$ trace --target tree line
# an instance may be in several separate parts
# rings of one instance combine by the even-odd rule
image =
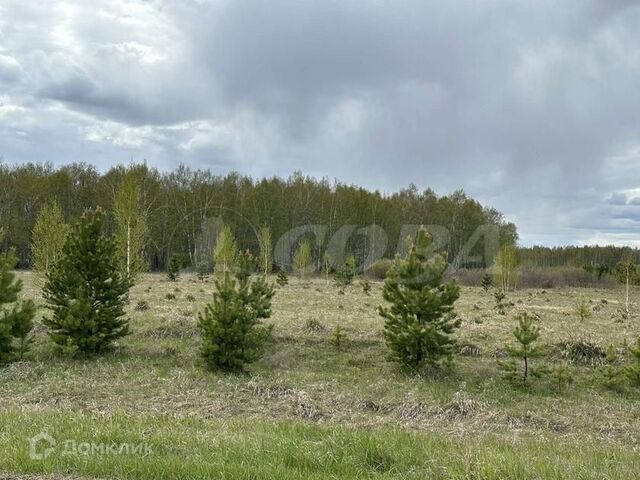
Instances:
[[[500,244],[513,244],[517,239],[516,225],[506,221],[501,213],[474,200],[461,190],[439,197],[431,188],[421,191],[414,185],[389,194],[339,182],[309,177],[297,172],[287,178],[254,179],[237,173],[214,175],[210,170],[195,170],[183,165],[171,172],[162,172],[145,164],[114,167],[102,173],[89,164],[75,163],[55,168],[50,164],[0,165],[0,223],[5,232],[2,248],[15,250],[20,269],[33,267],[33,235],[43,208],[59,208],[61,222],[72,225],[87,209],[99,206],[109,213],[105,227],[108,233],[125,230],[127,234],[120,237],[119,247],[127,258],[133,244],[143,246],[141,259],[151,271],[165,270],[170,257],[181,254],[184,265],[195,266],[213,252],[220,225],[230,226],[241,250],[249,250],[259,257],[261,228],[268,226],[275,245],[284,234],[301,225],[323,225],[329,239],[347,224],[361,227],[377,225],[385,232],[386,240],[381,256],[391,257],[402,247],[403,225],[439,225],[447,232],[442,247],[447,260],[452,261],[482,224],[497,228]],[[353,255],[360,264],[372,248],[371,238],[347,230],[346,255]],[[326,246],[316,241],[310,241],[312,258],[320,271]],[[480,254],[485,250],[484,238],[479,238],[470,253]],[[126,268],[137,268],[138,257],[130,255]],[[486,267],[480,259],[474,266]]]

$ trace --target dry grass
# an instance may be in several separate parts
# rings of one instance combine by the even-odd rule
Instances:
[[[56,354],[43,329],[38,327],[36,344],[28,359],[0,371],[0,411],[77,412],[107,417],[117,414],[226,419],[245,418],[314,422],[358,428],[389,426],[461,437],[466,435],[534,438],[560,438],[596,444],[602,442],[636,448],[640,437],[640,404],[634,391],[620,394],[607,391],[598,384],[595,366],[574,366],[576,382],[560,395],[544,380],[531,392],[515,390],[500,380],[495,358],[512,342],[513,314],[522,309],[539,315],[543,342],[548,346],[549,364],[561,360],[556,345],[579,337],[606,348],[610,343],[620,347],[640,335],[639,319],[619,322],[621,292],[614,290],[523,290],[508,295],[507,301],[513,303],[506,316],[496,314],[492,296],[478,288],[464,287],[456,309],[464,321],[458,335],[461,345],[474,345],[474,354],[458,357],[456,369],[433,376],[408,376],[386,360],[381,318],[376,314],[382,283],[374,282],[368,296],[356,284],[343,295],[320,279],[302,281],[291,277],[289,286],[278,289],[273,308],[274,338],[264,358],[242,375],[222,375],[204,371],[198,356],[197,313],[211,297],[213,283],[203,283],[188,275],[177,282],[168,282],[162,275],[148,275],[132,290],[129,310],[133,335],[123,340],[109,356],[92,359],[67,359]],[[595,314],[583,323],[572,313],[576,299],[586,294]],[[349,339],[339,352],[328,340],[335,325],[340,324]],[[28,274],[22,274],[29,298],[39,296]],[[135,305],[144,299],[151,309],[136,312]],[[175,300],[166,300],[167,292],[177,295]],[[309,329],[309,320],[320,327]]]

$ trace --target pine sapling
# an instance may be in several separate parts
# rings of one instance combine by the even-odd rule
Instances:
[[[445,281],[444,276],[447,269],[447,263],[443,256],[433,252],[432,239],[425,229],[421,228],[407,258],[397,257],[387,276],[383,288],[383,297],[389,304],[378,308],[379,314],[385,319],[384,336],[387,345],[391,352],[391,358],[409,368],[416,369],[426,366],[435,367],[450,362],[454,352],[455,341],[451,336],[461,323],[453,312],[454,302],[459,298],[459,288],[455,281]]]
[[[120,268],[120,259],[117,253],[115,239],[104,234],[105,213],[100,209],[86,211],[67,237],[62,256],[47,275],[43,295],[53,315],[44,318],[43,322],[49,329],[49,335],[62,351],[69,354],[81,353],[100,353],[111,346],[113,341],[130,333],[128,320],[125,316],[124,308],[131,284],[130,279]]]
[[[216,290],[212,301],[199,316],[198,325],[202,332],[202,342],[201,353],[208,367],[214,370],[242,370],[245,365],[254,361],[262,355],[263,347],[271,330],[262,323],[262,319],[270,318],[271,312],[271,302],[275,292],[273,288],[262,275],[252,280],[251,274],[256,270],[257,263],[248,251],[239,255],[234,276],[229,271],[223,272],[223,278],[215,280]]]
[[[539,328],[533,324],[534,320],[533,316],[526,312],[522,312],[517,316],[518,324],[513,331],[513,335],[518,342],[518,346],[514,349],[510,349],[512,360],[504,362],[499,362],[499,366],[503,372],[503,377],[507,380],[514,384],[528,385],[530,376],[539,377],[546,373],[547,369],[543,367],[533,368],[531,364],[531,359],[540,355],[540,351],[536,343],[540,335]],[[521,369],[517,366],[515,359],[517,358],[523,361]]]
[[[340,324],[337,324],[332,333],[330,339],[331,344],[339,350],[340,350],[342,346],[346,343],[347,337],[342,328]]]
[[[492,277],[489,273],[485,273],[482,278],[481,285],[485,293],[489,293],[488,292],[493,285],[493,282]]]
[[[342,289],[352,284],[354,278],[357,272],[357,263],[355,257],[349,256],[342,265],[338,267],[334,275],[335,282],[338,287]]]
[[[360,283],[360,284],[365,295],[369,295],[371,290],[371,285],[367,278],[363,278]]]
[[[278,286],[283,287],[287,285],[288,283],[288,275],[286,271],[284,270],[279,270],[276,277],[276,282]]]
[[[22,289],[22,281],[15,278],[15,274],[11,270],[17,261],[13,253],[0,255],[0,364],[22,359],[32,341],[31,332],[34,325],[33,320],[35,316],[36,307],[33,301],[27,300],[20,302],[18,296]]]
[[[506,314],[506,306],[505,302],[506,296],[505,292],[502,290],[498,289],[494,292],[495,308],[501,316]]]
[[[625,368],[625,375],[627,379],[631,386],[636,387],[640,387],[640,336],[636,342],[635,346],[631,346],[628,350],[632,357],[632,364]]]
[[[586,298],[582,296],[578,303],[574,307],[574,311],[575,315],[579,318],[581,322],[583,322],[592,316],[592,311]]]
[[[573,383],[574,377],[570,368],[567,362],[563,362],[552,369],[550,374],[553,382],[558,392],[562,393],[569,384]]]
[[[174,254],[170,258],[167,267],[167,277],[169,281],[176,281],[179,279],[181,267],[182,267],[182,262],[179,256]]]
[[[609,345],[606,351],[605,363],[601,368],[600,372],[604,386],[608,389],[614,391],[620,391],[623,383],[622,372],[618,365],[619,361],[617,350],[613,345]]]

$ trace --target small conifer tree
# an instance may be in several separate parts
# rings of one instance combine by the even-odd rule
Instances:
[[[582,297],[579,302],[574,306],[574,312],[579,319],[583,322],[592,316],[592,311],[589,307],[588,302],[585,297]]]
[[[636,342],[635,346],[629,348],[629,353],[631,353],[632,359],[632,364],[626,367],[624,372],[626,377],[630,384],[634,387],[640,387],[640,336]]]
[[[43,294],[52,315],[44,318],[43,322],[49,329],[49,334],[53,341],[66,353],[99,353],[105,350],[117,339],[130,333],[128,319],[124,318],[124,306],[131,285],[129,277],[121,271],[115,240],[104,233],[105,214],[99,209],[86,211],[67,237],[62,257],[54,266],[47,276]]]
[[[177,281],[180,276],[180,272],[182,265],[181,257],[175,254],[171,256],[167,265],[167,277],[169,281]]]
[[[426,365],[435,366],[450,360],[453,354],[455,342],[451,335],[460,325],[460,321],[453,313],[454,302],[459,298],[459,288],[455,281],[445,282],[444,277],[447,267],[447,263],[442,255],[432,253],[432,239],[425,229],[421,228],[407,258],[397,257],[387,276],[383,289],[383,298],[391,305],[378,308],[380,315],[385,318],[384,337],[387,345],[391,351],[391,358],[410,368],[419,368]]]
[[[539,327],[534,325],[534,317],[526,312],[522,312],[517,316],[518,324],[513,331],[513,335],[516,339],[518,343],[518,348],[509,350],[513,358],[509,361],[499,363],[500,368],[502,369],[504,378],[514,384],[527,384],[531,376],[539,377],[547,371],[544,367],[539,367],[534,369],[531,365],[531,359],[540,355],[540,351],[536,343],[540,336]],[[522,370],[519,369],[514,359],[515,358],[521,359],[523,363]]]
[[[331,344],[339,350],[343,347],[347,339],[347,337],[342,328],[340,324],[337,324],[332,333],[330,339]]]
[[[261,321],[271,316],[271,302],[275,292],[273,288],[262,276],[252,279],[250,274],[255,271],[257,264],[252,255],[247,251],[239,255],[235,276],[226,271],[223,278],[216,280],[216,291],[213,300],[199,316],[198,324],[202,332],[203,340],[201,351],[203,357],[209,369],[230,371],[239,370],[260,357],[265,342],[270,332]]]
[[[489,273],[485,273],[482,278],[481,285],[485,293],[489,293],[488,292],[493,285],[493,282],[492,277]]]
[[[281,269],[282,270],[279,270],[277,275],[276,282],[280,287],[286,286],[288,283],[288,275],[286,271]]]
[[[11,252],[0,255],[0,365],[22,358],[31,342],[31,334],[36,308],[32,300],[18,301],[18,296],[22,288],[22,281],[15,278],[15,274],[11,270],[17,261],[14,254]]]
[[[622,389],[624,377],[622,372],[618,365],[619,357],[615,346],[610,344],[606,351],[606,360],[600,371],[600,373],[604,386],[608,389],[614,391],[618,391]]]
[[[364,293],[366,294],[364,295],[369,295],[369,294],[371,290],[371,285],[367,278],[363,278],[360,283]]]
[[[342,265],[338,267],[334,275],[336,284],[338,287],[343,288],[348,286],[352,284],[354,278],[357,272],[357,263],[355,257],[349,256]]]

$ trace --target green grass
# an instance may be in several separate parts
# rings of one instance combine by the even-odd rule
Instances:
[[[117,478],[167,479],[234,478],[286,479],[367,478],[437,479],[460,478],[505,479],[530,478],[632,478],[640,466],[640,455],[610,447],[588,446],[577,448],[575,444],[515,439],[508,441],[486,437],[479,440],[471,438],[458,439],[427,432],[408,432],[398,428],[360,430],[287,421],[274,422],[237,420],[225,422],[194,417],[181,419],[164,416],[93,416],[71,413],[42,412],[28,413],[1,413],[0,420],[5,426],[1,437],[4,454],[0,466],[6,470],[26,473],[71,472],[78,475]],[[110,453],[76,454],[75,449],[63,447],[67,442],[120,445],[126,442],[150,446],[145,455]],[[55,432],[56,448],[45,460],[29,459],[26,438],[42,431]]]
[[[560,394],[548,380],[537,381],[530,391],[515,389],[501,380],[495,360],[512,341],[515,312],[526,309],[540,316],[541,338],[549,355],[543,361],[551,366],[561,361],[556,346],[560,341],[584,338],[603,347],[613,344],[621,349],[640,335],[638,318],[619,322],[621,291],[592,289],[526,290],[508,295],[513,305],[506,316],[496,315],[492,297],[477,288],[464,288],[456,309],[464,321],[457,340],[479,347],[479,356],[459,356],[453,370],[436,375],[407,375],[386,360],[381,318],[376,314],[382,284],[373,281],[370,296],[354,285],[341,296],[321,279],[302,281],[292,278],[289,286],[279,289],[274,301],[274,338],[264,357],[244,374],[228,375],[205,372],[198,355],[197,313],[211,296],[212,283],[201,283],[188,276],[173,284],[159,275],[146,275],[132,291],[129,309],[133,334],[120,342],[110,354],[92,359],[69,359],[56,354],[41,325],[36,328],[36,344],[26,360],[0,369],[0,472],[27,474],[55,473],[57,478],[95,477],[102,478],[634,478],[639,465],[640,407],[637,389],[614,393],[602,387],[596,366],[572,365],[575,382]],[[132,455],[67,456],[54,452],[45,462],[28,459],[27,439],[43,430],[57,439],[81,442],[149,443],[154,453],[148,456]],[[582,323],[573,313],[574,304],[585,294],[595,314]],[[338,350],[330,342],[331,332],[340,323],[349,340]],[[41,300],[29,274],[21,274],[26,284],[25,295]],[[134,307],[141,300],[149,302],[150,310],[139,312]],[[166,293],[175,293],[176,300],[166,300]]]

